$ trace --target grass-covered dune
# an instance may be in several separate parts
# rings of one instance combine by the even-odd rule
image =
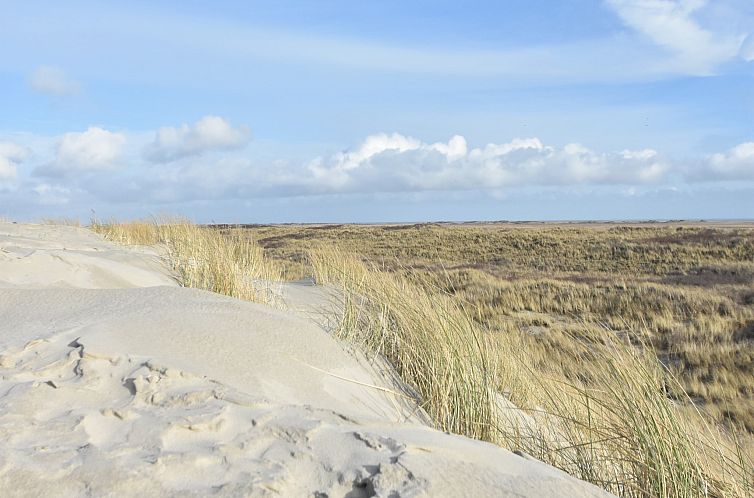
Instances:
[[[492,372],[476,367],[484,355],[481,345],[463,340],[469,330],[462,315],[448,315],[417,328],[411,317],[431,320],[436,298],[405,288],[407,298],[425,299],[391,314],[405,330],[386,336],[392,351],[376,357],[371,328],[360,337],[349,324],[373,323],[378,308],[366,300],[373,284],[352,295],[346,288],[274,281],[276,267],[245,234],[223,232],[172,220],[163,224],[95,224],[93,229],[128,245],[111,242],[83,227],[0,222],[0,412],[0,494],[4,497],[51,496],[185,497],[292,496],[438,496],[608,497],[608,492],[535,459],[451,431],[491,440],[498,398],[490,383]],[[422,332],[441,343],[413,342]],[[449,324],[447,336],[439,335],[435,325]],[[383,280],[385,291],[392,292],[392,280]]]
[[[490,442],[534,457],[623,496],[746,496],[752,494],[751,399],[751,319],[752,231],[740,228],[711,229],[696,227],[561,227],[509,228],[498,226],[264,226],[240,230],[227,227],[204,228],[180,224],[93,224],[94,229],[112,240],[126,243],[161,244],[183,283],[250,300],[267,300],[269,295],[261,284],[281,276],[291,279],[314,275],[318,284],[330,287],[339,301],[330,320],[332,332],[379,362],[386,359],[438,428]]]

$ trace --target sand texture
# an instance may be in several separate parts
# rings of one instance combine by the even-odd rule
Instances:
[[[298,309],[288,311],[177,286],[155,249],[119,247],[82,228],[0,223],[0,488],[2,496],[308,496],[312,497],[507,496],[609,496],[600,490],[544,464],[488,444],[434,430],[425,423],[422,414],[386,375],[331,337],[308,315],[307,292],[315,304],[323,300],[317,288],[300,285],[287,290]]]

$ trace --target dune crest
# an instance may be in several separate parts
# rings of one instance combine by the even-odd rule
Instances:
[[[517,455],[492,445],[428,428],[420,410],[390,380],[330,336],[304,314],[236,300],[208,292],[178,287],[154,250],[119,247],[82,228],[0,223],[0,487],[6,496],[313,496],[317,497],[420,496],[610,496],[605,492],[540,462]],[[295,288],[296,304],[304,307],[308,288]],[[322,299],[312,286],[312,301]]]

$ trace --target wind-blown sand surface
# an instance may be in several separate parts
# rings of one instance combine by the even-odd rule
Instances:
[[[154,249],[117,247],[83,228],[0,223],[0,488],[3,496],[370,496],[608,496],[603,491],[544,464],[485,443],[439,432],[426,425],[420,412],[387,377],[332,338],[305,313],[275,309],[177,285]],[[323,301],[316,287],[295,286],[287,290],[288,299],[298,311]]]

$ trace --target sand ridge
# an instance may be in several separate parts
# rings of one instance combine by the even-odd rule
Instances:
[[[286,311],[178,286],[153,249],[122,248],[106,242],[84,228],[0,224],[0,488],[5,496],[386,496],[609,496],[603,491],[541,463],[488,444],[440,432],[427,426],[421,411],[388,376],[348,349],[300,311]],[[298,309],[306,308],[308,291],[313,303],[321,302],[322,292],[299,285],[288,292]]]

